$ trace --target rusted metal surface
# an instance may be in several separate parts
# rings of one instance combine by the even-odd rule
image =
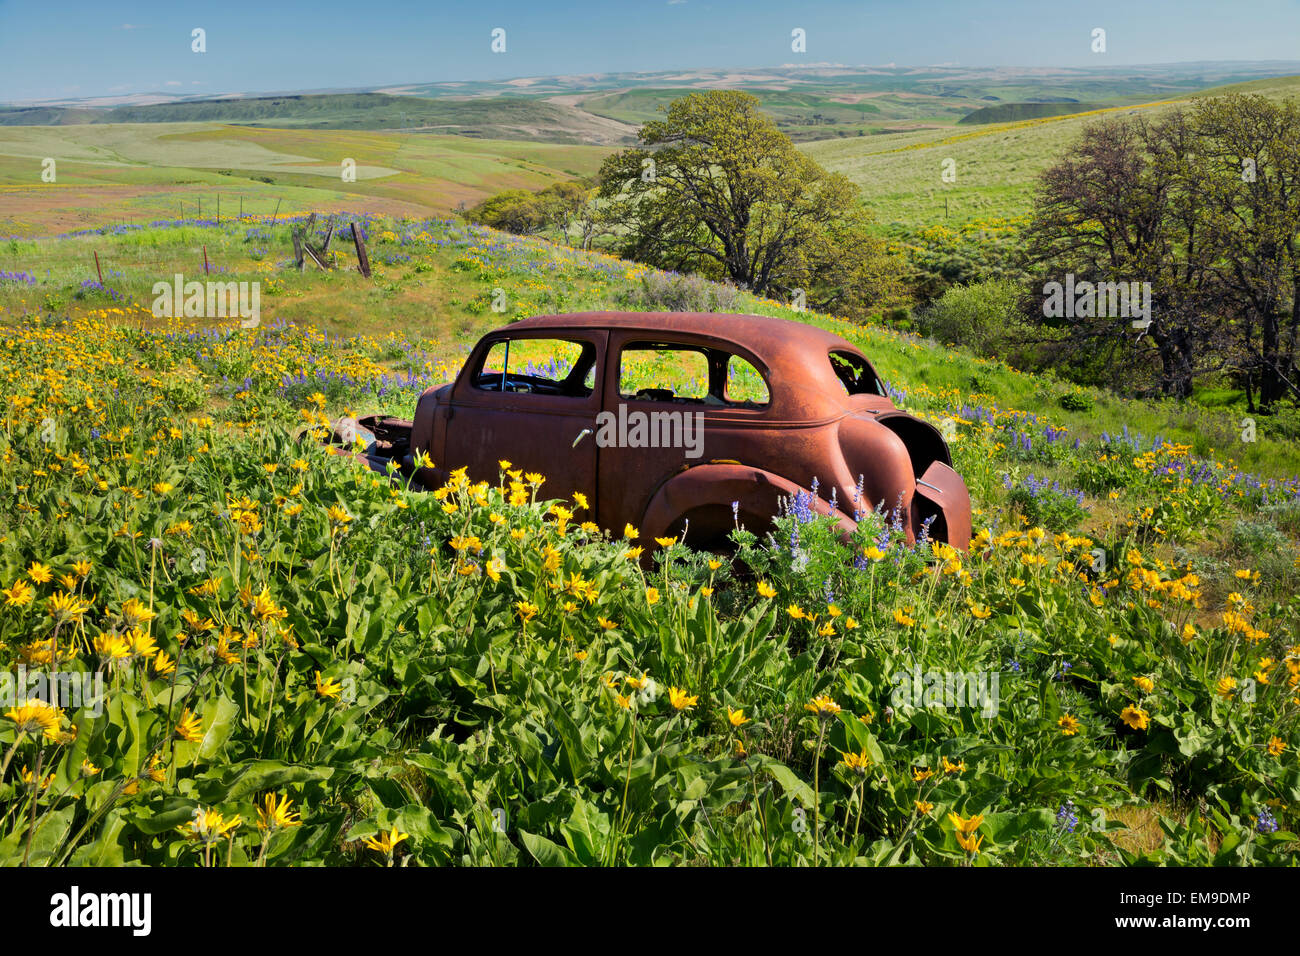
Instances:
[[[644,540],[687,533],[687,543],[699,547],[722,547],[737,518],[753,531],[763,531],[783,498],[819,483],[818,510],[829,514],[832,488],[840,508],[833,512],[845,532],[852,531],[855,490],[861,476],[864,500],[855,505],[859,511],[900,508],[908,541],[914,541],[928,518],[931,536],[964,550],[970,545],[970,497],[936,428],[894,407],[866,356],[851,343],[822,329],[771,317],[723,314],[594,312],[529,318],[488,334],[476,345],[455,383],[430,389],[420,397],[413,422],[374,418],[360,420],[375,436],[361,456],[380,469],[392,458],[411,475],[414,455],[424,451],[435,464],[414,475],[425,487],[437,487],[453,469],[465,467],[472,480],[497,481],[500,458],[546,477],[543,496],[587,495],[597,524],[620,535],[626,523],[639,528]],[[665,390],[644,389],[631,398],[619,394],[621,350],[632,343],[701,348],[710,362],[709,400],[674,398]],[[476,378],[493,344],[530,338],[562,339],[582,346],[583,354],[559,387],[512,373],[489,388]],[[703,454],[689,458],[685,448],[628,447],[595,440],[601,413],[627,413],[701,413]],[[723,392],[728,356],[739,356],[761,373],[770,395],[767,404],[727,401]],[[583,377],[595,382],[591,389],[581,388]]]

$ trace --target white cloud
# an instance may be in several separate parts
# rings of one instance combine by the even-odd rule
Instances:
[[[181,86],[182,84],[180,81],[170,80],[164,83],[165,86]]]

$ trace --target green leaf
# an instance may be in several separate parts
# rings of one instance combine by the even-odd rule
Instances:
[[[518,831],[525,848],[542,867],[574,867],[582,865],[577,857],[568,849],[559,845],[544,837],[522,830]]]

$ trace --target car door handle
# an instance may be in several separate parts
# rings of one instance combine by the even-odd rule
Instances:
[[[571,447],[575,448],[584,438],[593,433],[593,429],[587,428],[581,431],[574,440]]]

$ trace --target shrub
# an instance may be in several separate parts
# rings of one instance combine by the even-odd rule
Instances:
[[[1005,279],[993,279],[950,288],[935,302],[918,316],[917,322],[924,333],[948,344],[964,345],[978,354],[1002,353],[1002,345],[1019,337],[1016,331],[1022,324],[1020,303],[1021,289],[1015,282]]]
[[[649,272],[642,277],[641,286],[620,294],[618,298],[621,305],[649,311],[692,312],[727,312],[736,309],[740,293],[734,286],[707,281],[696,276],[661,272]]]

